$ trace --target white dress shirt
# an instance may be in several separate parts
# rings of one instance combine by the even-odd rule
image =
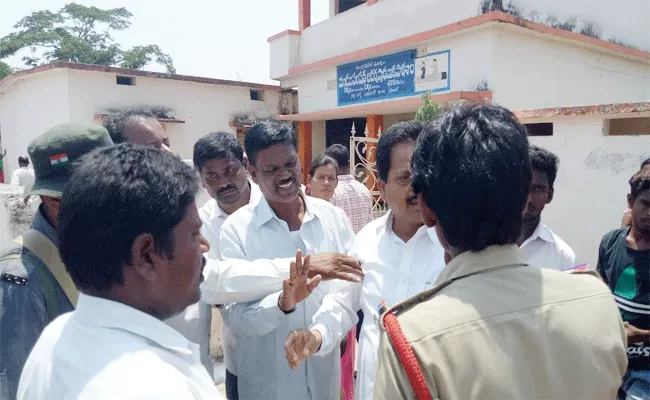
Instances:
[[[279,291],[255,302],[234,304],[227,306],[224,313],[224,322],[236,336],[237,344],[236,354],[239,398],[252,400],[265,399],[338,399],[340,394],[340,356],[338,350],[332,351],[328,356],[313,358],[304,362],[294,371],[289,368],[283,347],[289,332],[294,329],[307,327],[329,289],[331,282],[322,282],[306,300],[297,305],[296,311],[287,315],[278,307]],[[306,207],[304,218],[298,235],[291,233],[286,222],[278,218],[264,197],[255,205],[247,205],[231,215],[222,226],[221,237],[222,257],[226,258],[241,258],[251,260],[276,257],[295,257],[296,250],[301,247],[305,254],[328,253],[347,253],[353,243],[354,235],[347,221],[329,202],[303,195]]]
[[[574,252],[568,244],[555,234],[545,225],[541,221],[533,233],[520,247],[528,258],[530,265],[562,271],[570,269],[574,267],[576,257]]]
[[[382,217],[369,223],[357,235],[353,246],[349,253],[361,263],[365,276],[361,285],[335,280],[330,294],[326,296],[314,318],[311,327],[322,333],[323,342],[317,356],[322,356],[339,347],[338,345],[345,335],[357,322],[357,311],[362,308],[364,317],[359,338],[359,347],[357,364],[358,370],[355,393],[355,399],[372,399],[375,376],[378,359],[378,350],[380,334],[377,323],[379,316],[378,308],[382,301],[386,300],[388,308],[433,286],[439,274],[445,268],[444,251],[433,229],[422,226],[407,243],[402,240],[392,231],[393,215],[390,211]]]
[[[76,310],[59,317],[46,327],[29,356],[21,375],[17,398],[21,400],[48,400],[71,399],[95,400],[132,399],[170,400],[193,399],[222,399],[211,378],[202,366],[197,346],[156,318],[124,304],[96,297],[80,294]]]
[[[20,186],[24,188],[31,188],[34,182],[35,178],[34,171],[28,167],[21,167],[13,171],[10,183],[13,186]]]
[[[199,344],[202,362],[210,374],[213,375],[213,365],[210,348],[211,318],[212,314],[211,305],[200,300],[199,302],[189,307],[182,313],[166,321],[171,326],[191,341]],[[208,258],[217,260],[221,257],[220,244],[220,238],[221,226],[229,215],[220,207],[215,199],[211,199],[198,211],[202,224],[201,232],[210,245],[210,249],[206,255]],[[237,343],[225,324],[222,329],[222,340],[224,347],[224,362],[228,371],[236,375],[236,366],[233,358]],[[262,196],[259,186],[249,180],[251,189],[249,203],[254,205]]]

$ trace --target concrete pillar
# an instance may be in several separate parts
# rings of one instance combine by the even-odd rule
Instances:
[[[384,120],[384,115],[368,115],[367,118],[366,127],[367,137],[377,139],[379,131],[383,132],[384,128],[383,124]],[[367,143],[366,152],[366,157],[369,163],[374,164],[376,160],[376,145],[373,143]],[[373,177],[369,175],[369,178],[366,183],[367,188],[372,191],[374,190],[378,190],[378,187]]]
[[[299,0],[299,30],[301,31],[305,29],[310,26],[311,14],[311,0]]]
[[[312,159],[312,121],[299,121],[298,130],[298,154],[302,169],[302,183],[307,184],[307,178]]]
[[[326,121],[313,121],[312,126],[312,159],[316,157],[319,154],[324,153],[326,146]]]

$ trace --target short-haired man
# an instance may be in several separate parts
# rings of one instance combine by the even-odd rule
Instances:
[[[133,108],[127,108],[109,114],[104,120],[103,124],[110,134],[113,141],[117,144],[126,142],[143,145],[165,150],[169,150],[170,144],[168,136],[163,126],[152,112],[145,109]]]
[[[13,171],[10,183],[13,186],[20,186],[24,188],[28,188],[32,186],[35,178],[34,171],[29,168],[29,158],[25,156],[20,156],[18,159],[19,168]]]
[[[629,180],[630,192],[627,198],[629,207],[632,211],[632,225],[607,233],[601,240],[597,270],[612,291],[617,302],[626,328],[628,339],[628,371],[623,381],[622,390],[627,399],[650,399],[650,170],[642,169]]]
[[[632,226],[632,212],[631,208],[627,207],[623,214],[622,218],[621,227],[623,228]],[[650,170],[650,158],[643,161],[643,162],[640,167],[640,170]]]
[[[296,140],[290,125],[273,120],[266,120],[252,127],[246,134],[245,143],[251,177],[259,186],[263,196],[257,203],[244,206],[227,218],[221,231],[221,249],[223,257],[252,260],[263,258],[290,257],[297,249],[306,254],[325,252],[347,253],[355,236],[344,216],[328,202],[307,196],[302,192],[299,179],[301,170],[296,148]],[[298,371],[291,371],[285,360],[283,345],[289,331],[309,325],[331,283],[324,282],[302,302],[308,293],[299,296],[286,285],[281,290],[255,302],[233,304],[226,307],[223,321],[237,338],[236,361],[239,399],[327,399],[338,398],[340,385],[339,356],[338,347],[327,356],[309,360],[301,365]]]
[[[76,289],[64,267],[57,247],[61,238],[57,233],[60,198],[70,176],[72,163],[88,152],[96,148],[109,146],[113,144],[106,130],[100,126],[80,124],[64,124],[53,127],[32,141],[27,149],[35,170],[35,182],[25,191],[25,196],[34,195],[40,196],[42,202],[34,217],[31,228],[24,235],[13,242],[0,256],[0,399],[15,400],[20,374],[29,353],[46,325],[62,314],[73,310],[77,297]]]
[[[116,398],[197,399],[220,398],[212,379],[201,365],[197,346],[161,321],[181,312],[199,299],[204,253],[208,245],[200,233],[201,222],[194,202],[199,186],[194,170],[175,156],[159,150],[125,143],[90,153],[74,172],[61,200],[59,233],[61,256],[74,282],[81,292],[75,311],[58,318],[46,328],[33,349],[22,373],[18,393],[18,399]]]
[[[358,259],[364,268],[365,278],[360,285],[340,282],[334,283],[330,293],[326,296],[314,318],[310,329],[299,329],[290,333],[285,348],[290,365],[295,368],[301,361],[314,354],[323,355],[334,349],[343,338],[345,334],[356,322],[356,311],[362,309],[364,316],[360,337],[357,384],[355,394],[356,399],[372,399],[377,365],[379,338],[379,328],[376,323],[379,316],[378,306],[383,302],[393,305],[431,287],[444,266],[444,251],[434,231],[427,228],[422,221],[417,199],[411,187],[411,159],[417,139],[423,128],[418,121],[398,123],[387,130],[379,140],[376,157],[380,192],[390,208],[387,214],[364,227],[357,235],[349,254]]]
[[[374,219],[372,210],[373,206],[372,196],[367,188],[353,177],[350,173],[350,156],[349,151],[345,146],[338,144],[329,146],[326,150],[325,154],[335,159],[338,164],[338,183],[333,196],[329,202],[343,209],[352,222],[352,227],[355,234],[359,232],[362,228]]]
[[[203,223],[201,231],[210,244],[209,257],[213,259],[219,259],[221,254],[219,242],[222,225],[228,216],[246,204],[255,204],[262,195],[257,185],[249,180],[244,159],[243,149],[239,141],[229,132],[213,132],[199,139],[194,145],[193,162],[200,175],[203,186],[212,199],[199,209],[199,215]],[[223,326],[222,335],[222,340],[224,347],[224,361],[226,368],[226,390],[228,399],[237,399],[236,365],[234,356],[236,348],[236,343],[227,326]],[[197,337],[193,339],[202,345],[202,357],[207,356],[210,360],[209,345],[209,339],[211,307],[201,302],[197,304],[195,314],[208,314],[203,318],[199,318],[195,321],[198,325],[196,331]],[[187,318],[177,317],[166,322],[180,330],[188,330],[180,325],[191,323]]]
[[[517,243],[526,255],[531,265],[563,271],[575,267],[575,254],[569,245],[565,242],[541,221],[541,216],[545,206],[553,201],[554,191],[554,183],[557,175],[559,159],[555,154],[543,148],[531,144],[529,151],[532,168],[532,178],[527,200],[523,215],[521,232]]]
[[[428,392],[433,399],[614,399],[627,363],[625,352],[625,332],[612,295],[602,281],[591,273],[571,274],[543,268],[531,268],[526,257],[516,244],[521,229],[522,213],[528,194],[532,175],[526,130],[509,110],[489,104],[467,104],[444,113],[436,123],[428,125],[420,137],[413,158],[413,187],[418,196],[424,223],[435,230],[442,245],[452,258],[438,277],[435,287],[387,310],[379,322],[381,327],[380,358],[374,393],[374,399],[413,399],[417,397],[404,368],[408,367],[415,378],[418,368],[423,380],[412,379],[418,392]],[[391,331],[394,342],[388,338],[384,323],[398,323]],[[415,363],[407,361],[409,351],[414,353]],[[399,357],[394,347],[400,347]]]

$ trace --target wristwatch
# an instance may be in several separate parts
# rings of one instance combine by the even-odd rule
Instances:
[[[296,311],[297,307],[297,305],[293,305],[295,306],[291,309],[287,311],[284,311],[280,305],[280,302],[281,294],[278,298],[278,308],[286,315],[288,315]]]

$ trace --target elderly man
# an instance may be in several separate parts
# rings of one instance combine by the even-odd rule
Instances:
[[[42,202],[34,218],[31,229],[13,243],[0,257],[0,399],[15,399],[20,373],[31,349],[46,325],[62,314],[73,310],[77,299],[77,292],[60,258],[57,246],[60,238],[57,232],[60,198],[70,176],[72,163],[93,149],[113,145],[107,131],[102,127],[95,125],[63,124],[49,130],[31,142],[28,151],[34,165],[35,181],[25,195],[39,195]]]

